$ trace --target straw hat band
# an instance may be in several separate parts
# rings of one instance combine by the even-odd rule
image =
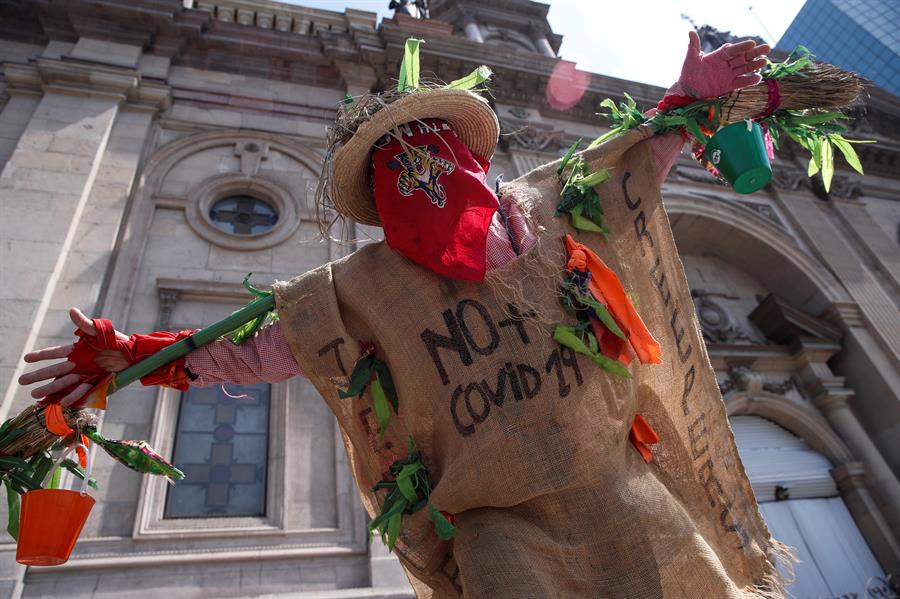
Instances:
[[[435,89],[412,93],[386,106],[374,114],[368,122],[362,124],[352,138],[334,153],[330,195],[335,209],[340,213],[362,224],[371,225],[381,225],[369,184],[369,163],[373,145],[386,133],[405,123],[432,118],[444,119],[464,144],[476,155],[489,160],[493,155],[499,135],[499,125],[495,114],[483,98],[468,91],[462,90]]]

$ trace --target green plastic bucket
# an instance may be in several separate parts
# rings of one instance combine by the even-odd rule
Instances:
[[[764,187],[770,181],[772,173],[761,128],[756,122],[742,121],[726,126],[715,133],[706,146],[704,156],[732,186],[737,193],[750,194]]]

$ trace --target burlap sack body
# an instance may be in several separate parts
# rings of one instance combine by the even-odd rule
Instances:
[[[774,546],[759,513],[738,455],[698,327],[688,287],[654,177],[645,130],[638,130],[585,154],[592,167],[609,167],[613,177],[599,188],[611,239],[570,230],[567,219],[553,216],[560,188],[553,163],[508,184],[502,192],[533,208],[532,217],[540,232],[538,246],[477,284],[445,280],[403,258],[384,244],[372,244],[346,258],[276,286],[279,313],[301,369],[319,389],[338,419],[366,510],[375,515],[381,498],[370,491],[394,460],[405,457],[409,436],[419,445],[433,485],[432,505],[456,515],[457,534],[451,542],[439,541],[423,511],[405,518],[396,550],[420,597],[730,597],[780,594],[779,579],[766,555]],[[591,247],[617,272],[645,322],[662,346],[664,365],[632,365],[633,380],[618,378],[552,341],[552,323],[573,321],[562,309],[557,290],[566,261],[562,237],[567,231]],[[374,342],[395,379],[401,407],[380,442],[369,393],[351,400],[337,397],[360,354],[357,339]],[[661,436],[648,465],[627,439],[631,422],[639,411]]]

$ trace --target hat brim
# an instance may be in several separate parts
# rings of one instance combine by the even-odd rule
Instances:
[[[336,151],[333,158],[330,195],[335,211],[361,224],[380,226],[381,223],[369,183],[369,164],[373,145],[385,134],[398,126],[412,121],[436,118],[445,120],[463,143],[476,155],[487,160],[491,159],[496,148],[499,135],[499,125],[496,115],[484,98],[470,91],[440,88],[420,91],[408,95],[386,106],[374,114],[368,122],[362,123],[351,139]]]

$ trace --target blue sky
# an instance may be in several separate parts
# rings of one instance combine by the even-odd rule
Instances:
[[[549,20],[553,31],[564,36],[560,57],[576,62],[579,69],[667,87],[677,78],[687,45],[687,33],[692,25],[680,15],[687,15],[698,25],[707,24],[740,35],[757,35],[773,44],[778,41],[806,0],[722,0],[712,3],[707,0],[632,0],[628,2],[607,2],[599,0],[550,0]],[[389,0],[282,0],[294,4],[338,11],[348,7],[375,12],[382,17],[390,17]]]

